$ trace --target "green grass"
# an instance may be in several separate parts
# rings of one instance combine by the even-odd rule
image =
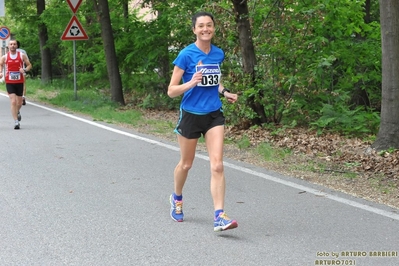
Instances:
[[[205,139],[202,135],[198,140],[198,143],[204,144],[205,143]]]
[[[150,132],[161,134],[167,134],[171,132],[172,132],[175,127],[175,124],[168,121],[158,120],[149,120],[148,119],[147,124],[151,125],[152,130],[151,128]]]
[[[240,140],[238,140],[237,144],[240,150],[241,149],[246,149],[250,147],[251,145],[251,144],[250,140],[248,136],[244,135]]]
[[[346,179],[348,179],[352,180],[357,178],[360,176],[356,173],[352,172],[346,172],[343,174]]]
[[[270,161],[279,162],[291,154],[291,151],[288,149],[275,148],[273,147],[268,143],[262,143],[256,148],[256,152],[263,157],[266,161]]]
[[[134,125],[138,125],[143,122],[142,113],[133,109],[121,109],[119,105],[110,100],[97,91],[89,90],[77,90],[76,96],[73,88],[73,84],[69,84],[65,82],[57,81],[50,85],[44,86],[40,84],[40,81],[34,80],[28,80],[27,85],[29,89],[27,95],[28,99],[30,97],[36,98],[41,101],[49,103],[53,105],[69,109],[69,110],[89,115],[96,121],[103,121],[109,123],[121,123]]]

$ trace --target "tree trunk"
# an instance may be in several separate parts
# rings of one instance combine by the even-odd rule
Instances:
[[[45,84],[51,82],[52,76],[51,52],[50,49],[46,46],[48,39],[48,34],[46,25],[43,23],[39,23],[38,27],[39,39],[40,48],[41,54],[41,82]],[[45,8],[45,0],[37,0],[37,13],[39,17],[44,12]]]
[[[399,149],[399,0],[380,0],[380,15],[381,27],[382,49],[382,98],[381,119],[379,132],[376,140],[371,147],[377,150],[386,150],[392,148]]]
[[[364,4],[364,11],[365,15],[364,18],[364,22],[367,24],[371,22],[371,13],[370,15],[371,7],[371,0],[366,0]]]
[[[249,19],[249,13],[248,9],[247,0],[232,0],[234,8],[235,16],[235,20],[237,24],[239,39],[241,50],[243,69],[244,73],[248,76],[252,82],[252,84],[248,84],[248,86],[254,86],[256,81],[255,78],[255,67],[257,63],[256,59],[254,46],[253,44],[251,27]],[[267,123],[267,118],[263,106],[256,101],[254,97],[248,97],[248,104],[254,111],[258,116],[257,118],[252,121],[254,124],[258,124]]]
[[[105,55],[107,68],[108,76],[110,83],[111,96],[111,100],[121,104],[125,105],[123,93],[122,84],[115,47],[113,34],[110,16],[109,11],[108,0],[93,0],[95,10],[97,14],[98,21],[100,22],[101,28],[101,33]]]
[[[167,93],[168,87],[168,82],[170,79],[170,64],[169,53],[168,40],[168,36],[160,36],[160,40],[161,39],[159,42],[160,50],[163,52],[159,55],[158,62],[158,74],[162,81],[160,84],[161,89],[165,93]],[[163,3],[162,8],[156,8],[157,12],[157,19],[162,19],[163,16],[167,16],[167,11],[166,13],[164,12],[165,6]],[[165,32],[170,33],[169,24],[167,24],[168,30],[163,32]],[[164,3],[166,1],[164,0],[160,1]]]

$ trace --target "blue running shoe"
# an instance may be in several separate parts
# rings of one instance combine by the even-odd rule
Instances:
[[[184,215],[183,212],[183,201],[179,201],[174,199],[173,194],[170,197],[170,205],[171,203],[170,215],[173,220],[179,222],[183,222]]]
[[[214,221],[214,231],[217,232],[235,228],[238,227],[237,221],[235,220],[231,220],[227,215],[225,212],[223,212],[219,214],[219,215]]]

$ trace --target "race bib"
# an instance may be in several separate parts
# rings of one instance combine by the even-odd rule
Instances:
[[[9,72],[9,80],[20,80],[21,78],[21,73],[19,72]]]
[[[212,86],[219,85],[221,77],[221,71],[219,65],[215,64],[205,64],[203,65],[197,65],[196,68],[196,72],[201,71],[202,73],[202,79],[201,83],[198,83],[197,86],[206,87]]]

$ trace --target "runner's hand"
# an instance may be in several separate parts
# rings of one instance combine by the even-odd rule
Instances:
[[[238,95],[236,94],[231,93],[227,92],[224,92],[224,96],[227,100],[229,103],[233,103],[237,101],[238,97]]]
[[[199,71],[195,73],[194,74],[190,82],[192,84],[194,85],[192,87],[196,86],[199,82],[200,84],[202,80],[202,73],[203,72]]]

